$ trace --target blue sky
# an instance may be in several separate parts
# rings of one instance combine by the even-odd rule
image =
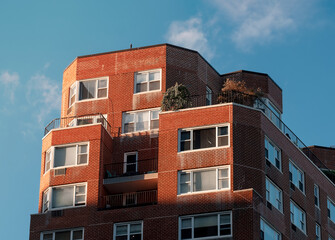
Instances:
[[[30,214],[37,213],[41,151],[41,142],[44,126],[53,119],[59,117],[62,76],[63,71],[76,56],[129,48],[130,43],[137,47],[168,42],[174,44],[197,50],[221,73],[225,73],[241,69],[268,73],[283,90],[284,122],[308,145],[335,146],[334,133],[335,110],[333,111],[335,82],[334,76],[335,54],[335,0],[229,0],[159,1],[155,0],[95,1],[75,0],[41,1],[15,1],[1,0],[0,5],[0,174],[1,195],[0,200],[0,239],[28,239]]]

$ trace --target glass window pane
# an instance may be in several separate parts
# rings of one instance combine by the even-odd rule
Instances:
[[[182,141],[187,140],[191,139],[190,138],[190,131],[182,131],[181,134],[181,139]]]
[[[156,111],[151,111],[151,120],[158,119],[159,119],[159,114],[160,110],[154,110]]]
[[[181,228],[191,228],[192,226],[192,222],[191,218],[186,218],[188,219],[182,219],[181,224],[182,225]]]
[[[223,214],[221,215],[220,216],[220,223],[221,225],[226,224],[230,224],[230,214]]]
[[[95,98],[96,94],[96,81],[94,80],[92,81],[86,81],[80,82],[80,87],[79,100],[81,100]]]
[[[73,195],[74,187],[72,186],[68,186],[70,187],[65,187],[53,188],[52,197],[52,207],[55,208],[64,207],[73,206]]]
[[[229,187],[229,179],[223,179],[219,180],[219,189],[228,189]]]
[[[150,72],[149,75],[149,81],[156,80],[160,80],[160,71],[156,71],[154,72]]]
[[[194,237],[196,238],[213,236],[217,236],[218,234],[218,228],[217,223],[218,225],[217,219],[217,215],[208,215],[210,216],[206,216],[194,217]]]
[[[153,81],[155,82],[150,82],[149,85],[149,91],[158,90],[160,89],[160,81]]]
[[[69,146],[65,147],[59,147],[55,148],[55,152],[54,167],[58,167],[71,165],[75,165],[76,161],[76,146]]]
[[[147,84],[145,81],[144,83],[136,84],[136,92],[143,92],[147,91]]]
[[[101,98],[107,97],[107,88],[103,88],[105,89],[98,89],[98,96],[96,97]]]
[[[89,146],[85,145],[79,145],[78,148],[78,152],[81,153],[87,153],[87,147]]]
[[[79,240],[83,239],[83,231],[81,230],[76,230],[78,231],[73,231],[73,240]]]
[[[127,164],[136,163],[136,154],[127,154],[126,157]]]
[[[124,127],[124,131],[125,133],[134,132],[135,131],[135,127],[134,123],[128,123],[130,124],[125,124]]]
[[[180,193],[187,193],[191,191],[190,188],[190,184],[188,183],[183,184],[185,183],[181,184],[180,185]]]
[[[185,151],[190,150],[190,141],[186,141],[188,142],[181,142],[180,149],[180,151]]]
[[[71,232],[69,231],[65,231],[63,232],[56,232],[55,235],[55,240],[71,240]]]
[[[227,135],[228,135],[228,127],[226,126],[224,127],[219,127],[218,130],[218,136]]]
[[[180,175],[180,179],[181,183],[189,182],[190,180],[190,173],[181,173]]]
[[[141,131],[150,129],[148,128],[149,122],[149,112],[147,111],[143,112],[139,112],[135,115],[137,116],[136,123],[136,131]]]
[[[133,233],[141,233],[142,229],[142,224],[140,223],[138,224],[131,224],[130,227],[130,231],[131,235]]]
[[[215,147],[216,145],[216,128],[207,128],[209,129],[205,129],[195,130],[193,132],[193,149],[197,149]]]
[[[151,122],[150,126],[151,124],[150,128],[153,129],[158,129],[159,127],[159,120],[151,120]]]
[[[191,239],[192,237],[192,229],[190,228],[188,229],[182,229],[181,232],[181,239]]]
[[[142,234],[131,234],[129,239],[134,240],[141,240],[142,236],[141,238]]]
[[[147,73],[137,73],[136,76],[136,83],[141,83],[147,81]]]
[[[102,80],[98,80],[98,88],[107,88],[107,80],[105,79],[100,79]]]
[[[85,194],[86,190],[86,186],[76,186],[76,194]]]
[[[117,226],[116,229],[116,234],[117,236],[122,235],[127,235],[127,228],[128,230],[127,225],[119,225],[121,226]]]
[[[207,171],[203,171],[195,172],[193,174],[193,191],[200,191],[215,190],[216,188],[216,170],[205,170]]]
[[[223,169],[219,169],[219,178],[227,178],[229,175],[229,169],[227,168]]]
[[[53,240],[53,234],[51,233],[47,234],[43,234],[43,240]]]

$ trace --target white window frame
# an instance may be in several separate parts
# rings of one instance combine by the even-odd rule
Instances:
[[[320,189],[318,185],[316,184],[314,184],[314,202],[316,207],[319,208],[320,208]]]
[[[281,189],[272,181],[267,177],[266,178],[266,200],[273,206],[282,213],[283,213],[283,194]],[[276,195],[276,202],[271,201],[271,199],[270,195],[271,195],[274,194]],[[271,190],[270,185],[278,191],[279,192],[271,192]]]
[[[161,91],[162,87],[162,69],[149,69],[151,70],[139,71],[134,73],[134,93],[135,95],[140,94],[155,92],[157,92]],[[160,83],[160,88],[156,90],[149,90],[149,74],[157,71],[159,71],[160,75],[160,79],[158,80],[153,80],[155,81],[159,81]],[[147,84],[147,91],[137,92],[137,75],[139,74],[147,74],[146,81],[145,81]]]
[[[102,122],[98,122],[99,119],[101,119],[100,117],[101,115],[94,115],[90,116],[87,116],[77,117],[72,120],[68,125],[70,127],[77,127],[90,125],[97,124],[103,124]],[[92,119],[92,123],[82,124],[78,124],[78,120],[90,120],[88,119]],[[104,117],[107,122],[107,114],[103,114],[102,116]],[[106,127],[108,126],[104,125],[105,128],[108,128]]]
[[[294,225],[304,233],[306,234],[306,228],[307,230],[306,223],[307,225],[306,218],[306,212],[299,207],[294,201],[290,200],[290,215],[291,223]],[[300,216],[300,223],[296,223],[294,217],[297,212]],[[301,224],[303,224],[303,227],[301,227]]]
[[[267,160],[275,167],[280,171],[282,171],[282,156],[281,149],[275,144],[266,136],[265,135],[265,159]],[[269,152],[269,147],[273,147],[275,155],[271,157],[269,156],[270,151]],[[276,164],[276,159],[278,159],[279,165],[279,169],[278,166]],[[275,156],[278,152],[279,154],[279,159]],[[267,154],[266,155],[266,150],[267,152]],[[272,146],[269,146],[270,145]]]
[[[160,128],[155,128],[151,129],[151,121],[156,120],[160,121],[159,120],[159,118],[160,108],[153,108],[151,109],[147,109],[143,110],[133,111],[123,112],[122,115],[122,134],[126,134],[139,132],[150,131],[154,131],[159,129]],[[136,114],[141,112],[148,112],[149,116],[148,125],[148,129],[142,130],[136,130],[136,125],[137,121],[136,122],[135,117],[137,120],[137,115]],[[133,120],[134,126],[134,131],[130,132],[125,132],[125,123],[126,125],[125,118],[126,114],[134,114],[134,122]],[[152,112],[158,111],[159,109],[158,118],[153,118],[152,116]]]
[[[70,236],[71,234],[70,240],[73,240],[73,232],[78,231],[82,231],[82,238],[79,240],[84,240],[84,228],[76,228],[72,229],[62,229],[53,231],[49,231],[41,232],[40,236],[40,240],[43,240],[44,235],[48,234],[52,234],[52,239],[55,240],[55,234],[58,232],[62,232],[71,231]]]
[[[316,223],[315,228],[315,230],[316,240],[321,240],[321,226],[320,225]]]
[[[52,152],[52,147],[48,149],[45,153],[45,160],[44,173],[48,172],[51,168],[52,160],[53,157]]]
[[[50,155],[50,167],[46,172],[45,170],[44,174],[48,172],[49,170],[54,169],[59,169],[68,168],[72,167],[85,166],[89,164],[89,155],[90,143],[88,142],[81,142],[79,143],[75,143],[60,145],[56,145],[51,147],[46,151],[45,158],[45,165],[47,162],[47,154],[49,151]],[[76,158],[75,163],[77,164],[64,166],[54,167],[54,163],[55,149],[57,148],[66,147],[70,147],[72,146],[76,146]],[[83,164],[78,164],[78,156],[82,154],[78,152],[79,150],[79,146],[83,146],[81,145],[87,145],[87,162]],[[45,169],[46,171],[46,168]]]
[[[58,210],[72,208],[82,207],[86,206],[87,200],[87,183],[85,182],[81,183],[72,184],[60,185],[47,188],[43,193],[43,201],[42,211],[43,213],[52,210]],[[53,200],[53,190],[57,188],[71,187],[72,185],[73,187],[73,193],[72,206],[62,207],[55,208],[51,205],[53,205],[52,198]],[[81,186],[85,186],[85,199],[83,203],[84,204],[76,204],[76,197],[79,196],[83,196],[83,194],[76,195],[76,187],[80,187]],[[48,202],[48,204],[46,204],[45,198],[47,198]]]
[[[303,171],[291,160],[289,162],[289,173],[292,177],[292,179],[290,179],[290,183],[291,183],[297,188],[304,194],[305,194],[305,175]],[[302,179],[299,180],[299,176],[297,176],[292,172],[293,170],[299,172],[301,175]],[[302,187],[302,189],[301,190],[299,185],[301,181]]]
[[[229,122],[224,124],[215,125],[211,125],[196,127],[179,129],[178,132],[178,153],[183,153],[187,152],[200,151],[213,149],[222,148],[226,148],[230,147],[230,126]],[[197,149],[193,149],[193,131],[198,130],[206,129],[210,129],[211,128],[215,128],[216,136],[216,146],[212,147],[202,148]],[[181,141],[182,143],[181,136],[182,132],[190,132],[190,139],[186,141],[190,141],[190,149],[181,151]],[[218,143],[219,137],[224,137],[227,136],[228,138],[228,144],[223,146],[218,146]],[[218,133],[220,127],[227,127],[227,135],[225,135],[219,136]]]
[[[197,240],[212,239],[214,240],[220,238],[225,238],[232,237],[233,235],[233,228],[232,213],[231,211],[227,211],[225,212],[220,212],[208,213],[192,215],[182,216],[179,217],[179,222],[178,226],[179,238],[177,239],[181,240],[182,222],[183,219],[191,219],[191,225],[192,237],[187,239],[190,240]],[[217,217],[218,235],[209,237],[198,238],[194,238],[194,218],[198,217],[209,216],[211,215],[216,215]],[[220,236],[220,216],[223,215],[229,215],[230,217],[230,230],[231,234],[229,235],[224,235]]]
[[[130,237],[130,225],[135,224],[141,224],[141,240],[143,240],[143,221],[134,221],[132,222],[125,222],[115,223],[113,227],[113,240],[117,239],[116,238],[116,230],[117,226],[125,226],[126,224],[127,228],[127,240],[131,240]]]
[[[274,233],[275,234],[277,234],[277,238],[269,239],[261,238],[261,240],[281,240],[281,233],[274,227],[270,224],[264,219],[261,216],[260,221],[260,229],[263,233],[264,235],[265,231],[265,227],[267,227],[271,229]]]
[[[327,214],[329,219],[334,223],[335,223],[335,203],[329,198],[327,198],[327,210],[328,214]],[[333,208],[333,212],[332,210]]]
[[[206,168],[201,168],[197,169],[185,170],[178,171],[178,195],[182,196],[183,195],[196,194],[210,192],[221,191],[225,191],[230,190],[231,186],[231,178],[230,165],[226,165],[222,166]],[[193,178],[194,173],[197,172],[207,171],[208,170],[216,170],[216,188],[212,190],[196,191],[193,190],[194,179]],[[189,182],[190,186],[190,191],[186,193],[181,193],[181,174],[183,173],[188,173],[190,174],[190,178]],[[219,188],[219,181],[223,179],[228,179],[228,188]],[[228,177],[222,178],[219,175],[219,170],[221,170],[222,169],[228,169]]]
[[[106,99],[108,98],[109,88],[109,77],[107,76],[102,76],[104,77],[86,79],[78,80],[70,86],[69,91],[69,99],[68,108],[70,108],[74,103],[79,102],[91,101],[98,100]],[[96,81],[95,85],[96,87],[96,92],[94,98],[87,99],[83,99],[79,100],[80,88],[80,83],[87,81]],[[106,97],[102,97],[98,98],[98,84],[99,80],[106,80],[107,82],[106,92],[107,91]],[[71,89],[72,89],[75,88],[75,99],[73,103],[71,105]],[[106,89],[104,88],[99,88],[102,89]]]
[[[131,155],[135,155],[136,156],[136,160],[135,164],[136,166],[136,170],[135,170],[137,173],[138,169],[138,153],[137,151],[135,152],[128,152],[124,153],[124,162],[123,173],[127,173],[127,166],[131,164],[128,164],[127,161],[127,156]]]
[[[212,89],[207,86],[206,87],[206,106],[208,106],[212,105],[213,92]],[[207,104],[207,100],[209,103],[210,104]]]
[[[77,96],[77,82],[76,82],[72,84],[69,90],[69,108],[75,103],[77,99],[76,100]],[[74,100],[71,104],[71,100],[74,95]]]

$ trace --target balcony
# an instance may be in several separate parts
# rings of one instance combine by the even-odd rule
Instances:
[[[104,196],[101,198],[100,207],[103,209],[112,209],[123,208],[139,206],[150,205],[157,204],[157,190],[148,190],[150,191],[131,192]]]
[[[110,125],[106,119],[102,114],[98,113],[99,114],[86,115],[76,116],[61,118],[57,118],[51,121],[45,128],[44,132],[44,136],[46,136],[51,130],[56,129],[61,129],[80,126],[89,125],[101,123],[108,133],[111,134],[112,130]]]
[[[105,166],[105,178],[103,182],[107,190],[111,193],[116,193],[133,192],[145,190],[153,189],[157,188],[157,180],[158,176],[157,172],[158,164],[157,157],[152,159],[148,159],[140,160],[133,162],[122,162],[107,164]]]

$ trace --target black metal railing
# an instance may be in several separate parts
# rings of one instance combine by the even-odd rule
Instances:
[[[331,181],[335,183],[335,171],[330,170],[303,142],[281,119],[276,113],[271,110],[263,100],[255,95],[251,95],[244,93],[236,91],[227,91],[222,93],[207,95],[192,95],[190,98],[190,102],[188,108],[219,104],[224,103],[236,103],[247,106],[255,108],[260,110],[280,129],[283,134],[287,136],[296,147],[303,151],[306,156],[318,167],[322,170]]]
[[[150,205],[157,204],[157,190],[151,190],[147,191],[144,191],[128,193],[124,193],[105,196],[104,195],[101,199],[100,205],[100,208],[105,209],[109,209],[122,208],[138,206]]]
[[[158,163],[157,158],[151,158],[153,159],[149,159],[139,160],[135,162],[130,163],[124,162],[118,162],[109,164],[105,164],[105,178],[112,178],[124,176],[138,175],[141,174],[152,173],[157,172],[158,167]]]
[[[51,121],[45,128],[44,135],[47,135],[52,129],[56,129],[63,128],[79,126],[93,124],[97,123],[101,123],[104,127],[109,133],[113,133],[110,125],[106,119],[102,114],[98,113],[99,114],[84,115],[78,116],[74,116],[62,118],[57,118]]]

